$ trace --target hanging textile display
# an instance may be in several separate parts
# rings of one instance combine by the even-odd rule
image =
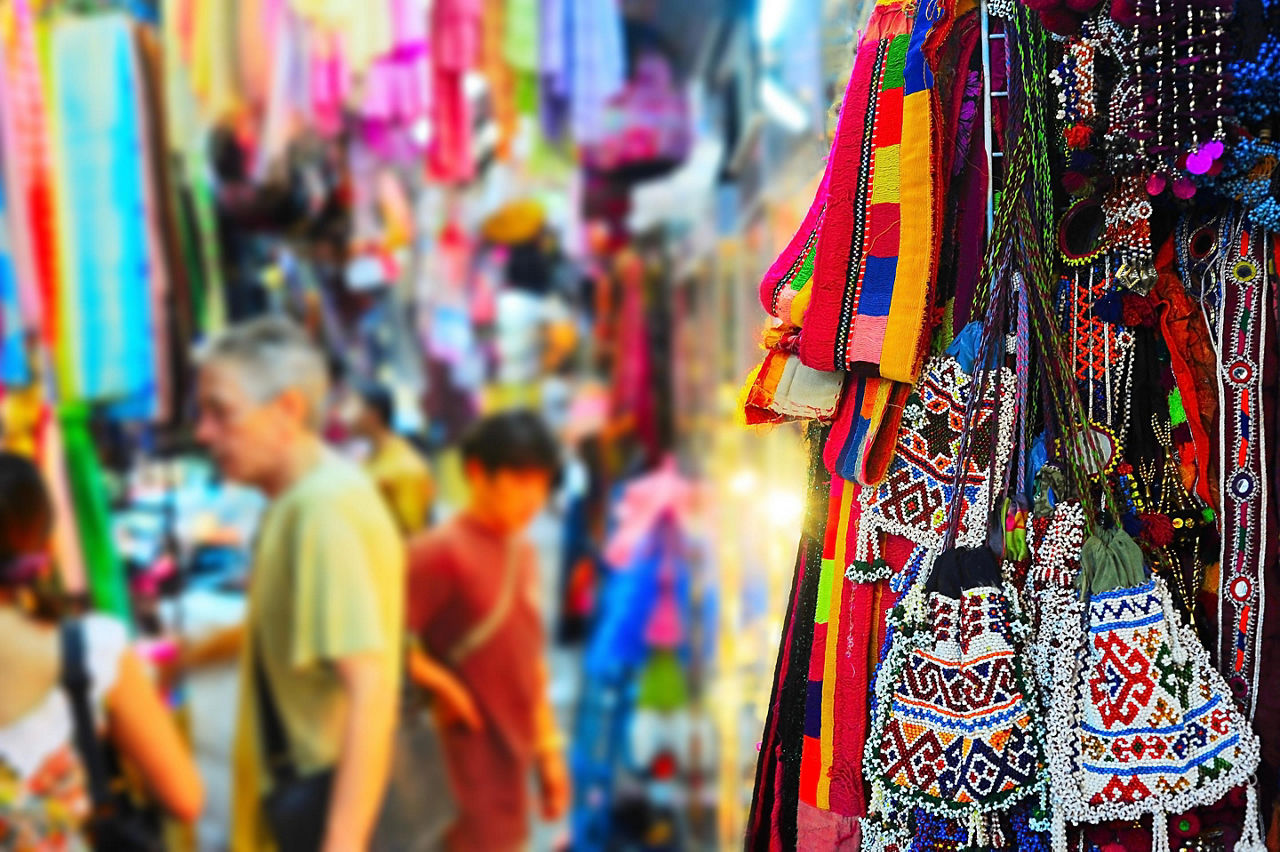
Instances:
[[[1258,764],[1258,741],[1235,706],[1223,677],[1211,666],[1206,649],[1171,609],[1169,592],[1160,578],[1147,578],[1140,547],[1121,530],[1106,531],[1084,543],[1079,583],[1088,600],[1087,612],[1074,611],[1077,639],[1062,642],[1054,673],[1048,737],[1055,792],[1055,844],[1065,845],[1065,823],[1135,818],[1151,812],[1160,826],[1170,814],[1213,803],[1250,778]]]
[[[16,0],[0,8],[0,25],[5,36],[0,46],[4,61],[4,85],[0,87],[0,117],[3,121],[4,177],[9,200],[10,240],[19,286],[20,302],[26,322],[40,331],[45,343],[53,343],[59,336],[56,302],[58,270],[57,225],[54,203],[54,155],[49,123],[47,99],[37,53],[36,21],[29,0]]]
[[[89,412],[82,406],[65,407],[58,415],[65,454],[65,467],[69,493],[91,601],[95,609],[110,613],[127,620],[130,615],[130,603],[123,564],[111,534],[109,510],[101,465],[89,431]]]
[[[431,44],[432,84],[430,100],[433,135],[428,161],[431,175],[443,182],[466,181],[474,175],[472,144],[472,117],[463,83],[466,72],[474,66],[483,49],[482,12],[479,0],[439,0],[431,6]]]
[[[747,840],[748,849],[808,847],[894,852],[946,849],[1079,850],[1265,849],[1279,831],[1280,707],[1276,677],[1277,473],[1270,463],[1277,424],[1280,187],[1274,137],[1280,19],[1271,0],[1196,5],[1147,0],[1067,4],[1016,1],[965,8],[877,4],[860,40],[821,185],[804,219],[760,284],[760,300],[774,323],[741,401],[748,422],[809,421],[812,460],[832,475],[809,510],[775,678]],[[808,369],[797,405],[795,357]]]
[[[7,386],[24,386],[31,380],[26,348],[26,324],[21,305],[17,272],[10,241],[10,224],[3,184],[0,184],[0,390]]]
[[[59,335],[57,354],[58,378],[63,394],[72,399],[121,399],[139,396],[152,401],[157,391],[155,298],[164,278],[150,219],[154,214],[140,150],[146,150],[138,98],[141,82],[129,19],[121,14],[58,20],[53,31],[51,49],[51,104],[59,143],[55,148],[66,177],[59,184],[59,221],[65,225],[58,301]]]
[[[935,151],[931,149],[935,122],[934,64],[940,39],[950,30],[957,11],[950,3],[921,4],[913,22],[908,7],[878,5],[860,46],[832,152],[833,164],[822,228],[816,244],[814,289],[806,314],[800,354],[806,363],[818,369],[850,369],[908,383],[916,378],[927,339],[925,334],[937,259],[938,215],[941,205]]]

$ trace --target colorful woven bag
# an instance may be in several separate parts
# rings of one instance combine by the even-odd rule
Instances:
[[[1013,447],[1015,379],[1012,371],[1004,367],[993,369],[983,382],[983,400],[970,411],[969,399],[976,382],[953,357],[930,358],[912,396],[906,401],[893,458],[882,484],[862,491],[863,508],[855,560],[868,560],[881,533],[895,533],[937,552],[943,550],[950,506],[958,500],[956,544],[972,548],[986,542],[994,492],[993,477],[1008,466]],[[958,460],[967,427],[969,434],[967,459],[960,474]],[[972,415],[972,426],[965,426]]]
[[[1061,645],[1055,667],[1048,740],[1053,793],[1054,850],[1067,849],[1066,823],[1136,820],[1151,814],[1157,827],[1165,828],[1166,816],[1217,802],[1233,788],[1248,782],[1259,763],[1259,742],[1233,701],[1229,689],[1193,632],[1175,612],[1164,581],[1148,573],[1140,548],[1122,529],[1101,530],[1085,543],[1076,585],[1083,599],[1074,602],[1076,636]],[[1255,794],[1250,786],[1246,834],[1236,849],[1260,849]],[[1156,830],[1154,852],[1169,850],[1168,831]]]
[[[895,638],[877,676],[872,730],[864,758],[873,787],[872,806],[883,839],[885,823],[906,822],[901,816],[915,806],[968,824],[971,842],[990,843],[988,828],[999,824],[998,814],[1043,794],[1046,780],[1037,703],[1015,646],[1015,629],[1025,625],[1012,608],[993,554],[986,548],[945,550],[937,559],[926,585],[912,590],[897,620]],[[927,618],[918,611],[927,605]]]

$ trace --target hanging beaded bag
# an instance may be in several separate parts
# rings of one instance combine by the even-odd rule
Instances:
[[[1120,529],[1102,530],[1085,544],[1076,585],[1081,594],[1069,611],[1076,617],[1074,637],[1060,646],[1055,666],[1048,724],[1049,759],[1053,793],[1054,852],[1067,850],[1066,823],[1136,820],[1149,813],[1155,818],[1154,852],[1169,850],[1165,815],[1216,802],[1234,787],[1248,782],[1259,761],[1259,744],[1194,633],[1175,612],[1165,582],[1149,573],[1139,546]],[[1240,849],[1256,849],[1257,814],[1254,802]]]

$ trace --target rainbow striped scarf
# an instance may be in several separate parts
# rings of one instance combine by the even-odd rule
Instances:
[[[910,383],[918,376],[928,342],[934,281],[940,244],[941,173],[935,133],[938,107],[932,68],[940,41],[949,33],[956,9],[943,0],[922,3],[911,19],[904,4],[878,5],[859,47],[831,156],[831,172],[821,230],[815,245],[813,288],[805,318],[800,354],[805,363],[819,370],[845,370]]]

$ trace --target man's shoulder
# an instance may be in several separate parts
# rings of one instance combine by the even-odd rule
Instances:
[[[408,439],[400,435],[395,435],[389,440],[387,449],[381,456],[383,468],[394,474],[407,475],[430,475],[430,467],[425,458]]]
[[[284,498],[288,505],[283,515],[292,523],[345,524],[365,534],[376,534],[400,542],[399,534],[384,501],[369,477],[360,466],[344,458],[335,455],[325,461],[324,466]]]
[[[408,546],[411,564],[416,565],[427,562],[438,562],[442,560],[452,560],[464,546],[463,535],[457,518],[450,518],[428,529],[415,534],[410,538]]]

